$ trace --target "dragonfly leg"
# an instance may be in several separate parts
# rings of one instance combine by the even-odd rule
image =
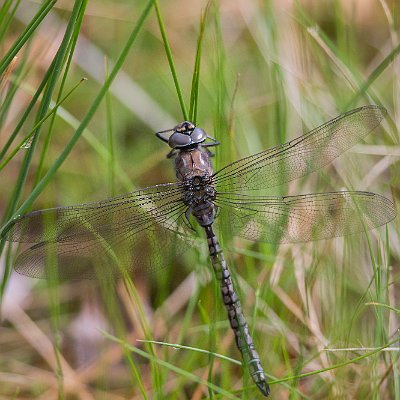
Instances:
[[[168,159],[172,158],[177,154],[177,150],[176,149],[172,149],[167,155],[166,158]]]
[[[184,221],[187,227],[193,231],[195,231],[195,229],[190,221],[190,216],[192,212],[192,210],[189,206],[185,213],[185,218],[183,218]]]

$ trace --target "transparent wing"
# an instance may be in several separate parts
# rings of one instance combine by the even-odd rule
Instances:
[[[20,216],[14,220],[11,227],[6,234],[6,239],[10,241],[34,243],[45,241],[57,241],[61,242],[91,240],[94,233],[102,235],[108,234],[119,235],[151,221],[161,221],[167,229],[174,229],[175,214],[172,206],[182,204],[183,198],[183,192],[180,183],[174,183],[150,187],[98,202],[92,203],[47,209],[36,211]],[[169,212],[172,216],[172,221],[168,221]]]
[[[93,277],[98,273],[96,269],[98,265],[105,275],[121,275],[122,271],[128,272],[141,270],[146,273],[158,269],[167,263],[172,252],[180,253],[187,245],[183,245],[184,236],[189,232],[184,222],[184,215],[186,208],[182,200],[182,186],[178,183],[151,187],[114,198],[94,203],[36,211],[16,218],[6,236],[7,240],[34,244],[17,257],[15,268],[20,273],[34,277],[46,277],[48,273],[44,265],[55,265],[57,277],[86,278]]]
[[[280,197],[232,196],[219,196],[216,202],[221,209],[221,213],[229,213],[225,220],[232,232],[247,239],[272,243],[291,243],[312,241],[353,234],[378,227],[389,222],[396,217],[396,213],[393,203],[385,197],[370,192],[342,192],[322,193]],[[221,215],[221,224],[224,219]]]
[[[140,231],[126,231],[120,236],[97,237],[91,240],[58,242],[41,242],[32,246],[18,256],[14,266],[15,270],[21,274],[36,278],[47,278],[56,276],[60,279],[110,279],[122,276],[133,272],[147,274],[152,273],[166,266],[182,254],[190,245],[190,238],[186,238],[159,225],[151,224],[147,226],[143,225]]]
[[[213,179],[217,191],[237,192],[277,186],[306,175],[324,166],[353,146],[378,126],[387,113],[385,109],[375,105],[370,105],[359,108],[346,113],[303,135],[287,143],[242,159],[228,165],[215,173]]]

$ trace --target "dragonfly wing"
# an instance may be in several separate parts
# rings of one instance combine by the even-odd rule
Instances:
[[[275,243],[297,243],[325,239],[352,234],[375,228],[387,223],[396,217],[396,211],[392,202],[383,196],[367,192],[354,192],[344,191],[340,192],[322,193],[280,197],[232,196],[218,196],[216,203],[221,209],[221,215],[226,211],[229,215],[226,219],[232,231],[247,239]]]
[[[146,274],[152,273],[170,264],[175,258],[180,256],[189,246],[190,239],[184,238],[178,233],[169,230],[160,225],[152,224],[147,226],[143,225],[141,231],[127,230],[121,236],[105,235],[91,240],[77,241],[44,241],[31,246],[17,257],[14,267],[17,272],[35,278],[45,278],[56,277],[60,279],[114,279],[131,273]]]
[[[103,235],[108,234],[119,235],[130,231],[150,222],[160,221],[168,229],[174,229],[175,209],[179,210],[183,200],[182,186],[178,183],[153,186],[116,197],[93,203],[47,209],[36,211],[17,217],[12,223],[11,227],[5,235],[8,241],[23,242],[27,243],[79,241],[91,240],[98,234]]]
[[[239,192],[256,189],[273,187],[306,175],[328,164],[341,154],[353,146],[378,126],[387,113],[385,109],[375,105],[369,105],[350,111],[299,137],[287,143],[264,151],[242,159],[228,165],[215,173],[213,179],[217,190],[221,192]]]
[[[46,265],[53,265],[57,276],[63,278],[87,278],[96,276],[97,266],[103,271],[103,275],[118,276],[123,272],[139,271],[148,273],[167,265],[172,253],[178,254],[189,246],[187,242],[192,234],[185,223],[185,212],[187,208],[183,202],[183,192],[180,183],[150,187],[114,198],[94,203],[36,211],[21,216],[14,220],[6,236],[7,240],[32,244],[16,260],[15,269],[22,274],[34,277],[47,277]],[[189,237],[183,246],[182,236],[189,233]]]

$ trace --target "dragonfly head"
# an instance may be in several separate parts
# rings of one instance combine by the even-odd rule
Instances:
[[[178,132],[182,134],[189,135],[192,133],[195,128],[195,126],[192,122],[188,121],[183,121],[174,128],[174,132]]]
[[[207,135],[205,131],[200,128],[195,126],[192,122],[188,121],[183,121],[172,129],[165,131],[158,132],[157,135],[160,139],[168,143],[169,146],[174,149],[181,149],[186,147],[190,147],[203,142],[207,139]],[[163,137],[160,133],[170,132],[174,131],[168,139]]]

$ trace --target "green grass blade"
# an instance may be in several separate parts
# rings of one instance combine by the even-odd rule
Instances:
[[[128,275],[124,275],[124,280],[125,286],[128,293],[134,304],[137,311],[138,319],[142,330],[146,338],[152,338],[152,332],[148,322],[146,316],[141,300],[136,288],[131,279]],[[151,375],[153,383],[153,389],[157,394],[156,398],[162,396],[162,388],[161,375],[157,364],[151,359],[150,368],[151,366]],[[151,340],[148,340],[148,346],[147,346],[152,357],[156,357],[156,353],[153,345]]]
[[[173,348],[175,349],[179,349],[192,351],[209,355],[211,355],[222,360],[230,362],[237,365],[242,365],[242,362],[238,360],[228,357],[218,353],[212,352],[208,350],[193,347],[189,346],[186,346],[174,343],[170,343],[158,341],[148,340],[143,340],[139,339],[136,341],[140,342],[151,343]]]
[[[98,139],[96,135],[87,128],[83,132],[83,138],[87,141],[88,145],[92,147],[95,152],[105,163],[109,163],[109,152],[106,146]],[[115,173],[122,185],[122,186],[126,191],[130,191],[134,186],[133,182],[124,169],[119,163],[117,157],[115,160]],[[57,108],[57,115],[62,120],[75,131],[79,126],[81,122],[59,104]],[[28,84],[24,84],[20,86],[30,95],[32,95],[36,92]],[[140,176],[141,174],[141,168],[137,168],[135,175]],[[52,100],[50,107],[52,110],[57,106]]]
[[[61,73],[62,68],[68,48],[69,42],[75,25],[77,21],[78,14],[82,4],[88,0],[76,0],[64,36],[54,59],[54,68],[45,89],[43,96],[37,115],[36,120],[39,121],[45,117],[50,104],[52,95],[54,91],[59,77]],[[12,200],[13,207],[7,210],[7,215],[9,216],[15,211],[15,206],[18,202],[25,182],[29,167],[39,136],[41,126],[40,124],[33,134],[31,145],[24,159],[16,185]]]
[[[227,132],[228,128],[228,122],[226,117],[227,95],[227,91],[225,79],[226,58],[220,20],[219,10],[215,6],[214,15],[214,21],[215,47],[216,50],[215,59],[214,85],[216,102],[216,108],[214,122],[214,137],[219,139],[222,132]],[[226,152],[220,151],[216,154],[216,161],[217,167],[226,163],[227,161],[226,154],[227,146],[224,151]]]
[[[57,1],[58,0],[49,0],[44,2],[42,6],[32,20],[30,24],[26,27],[24,31],[10,48],[4,57],[0,62],[0,75],[4,72],[7,67],[12,60],[18,53],[24,44],[29,40],[36,29],[52,8]]]
[[[38,100],[40,95],[45,87],[53,72],[55,64],[55,60],[54,58],[41,82],[38,87],[36,91],[33,95],[31,100],[25,110],[18,122],[18,123],[4,146],[0,153],[0,160],[2,159],[8,150],[11,146],[16,137],[25,123],[30,113]]]
[[[351,364],[353,364],[370,357],[381,352],[385,349],[389,347],[399,341],[399,338],[398,338],[365,354],[351,359],[344,362],[335,364],[329,367],[323,368],[315,371],[311,371],[306,373],[275,380],[268,383],[272,385],[279,383],[285,382],[296,379],[300,379],[306,377],[322,373],[328,371],[341,368]]]
[[[175,66],[173,61],[171,49],[168,41],[166,33],[165,28],[157,0],[154,0],[154,5],[159,25],[159,26],[163,41],[165,50],[172,75],[177,93],[183,116],[183,119],[186,120],[188,119],[187,111],[184,102],[178,79],[176,72]]]
[[[12,75],[17,64],[17,57],[14,57],[13,61],[10,63],[4,72],[0,77],[0,108],[3,115],[4,104],[7,100],[7,96],[8,92],[4,97],[4,92],[8,91],[7,90],[7,85],[10,80],[10,76]]]
[[[111,196],[115,196],[116,192],[115,179],[115,165],[114,138],[112,120],[112,107],[111,96],[108,90],[105,97],[106,105],[106,119],[107,135],[108,157],[108,172],[109,190]],[[108,61],[105,57],[105,66],[106,80],[109,73]]]
[[[5,18],[10,9],[13,2],[13,0],[5,0],[2,5],[0,9],[0,28],[3,23],[7,23],[7,21],[5,21]]]
[[[204,11],[201,15],[200,22],[200,28],[198,37],[197,42],[196,55],[194,68],[192,82],[191,92],[190,99],[189,118],[195,125],[197,121],[197,109],[199,89],[200,75],[201,56],[205,25],[206,20],[211,4],[209,1]]]
[[[354,96],[345,107],[345,109],[349,109],[355,105],[361,96],[365,94],[369,88],[376,80],[396,58],[400,52],[400,43],[388,54],[374,70],[369,76],[359,89]]]
[[[54,65],[45,89],[41,103],[36,117],[36,121],[40,121],[46,115],[58,78],[61,73],[62,67],[68,47],[74,25],[76,24],[78,13],[82,4],[88,0],[77,0],[74,5],[63,39],[54,59]],[[29,168],[35,149],[38,139],[41,125],[35,131],[33,135],[32,143],[25,156],[9,203],[5,213],[6,219],[10,219],[13,214],[14,213],[18,203],[25,183]],[[5,289],[10,271],[9,265],[7,265],[4,272],[4,277],[1,288],[1,295]],[[0,245],[2,251],[4,247],[4,240]]]
[[[0,43],[1,43],[13,19],[21,0],[17,0],[13,8],[9,11],[11,6],[13,2],[13,0],[9,0],[4,2],[2,7],[0,11]]]
[[[227,397],[223,398],[236,399],[238,398],[229,392],[210,382],[198,377],[193,374],[164,361],[157,358],[152,355],[145,352],[133,346],[118,338],[103,331],[103,334],[109,339],[123,346],[129,350],[141,356],[157,363],[161,366],[170,370],[171,371],[183,376],[189,380],[205,386],[209,388],[219,394]]]
[[[108,78],[105,82],[79,126],[75,133],[61,154],[49,169],[48,171],[33,190],[29,196],[15,213],[15,216],[27,211],[37,197],[48,183],[67,157],[78,140],[89,123],[108,90],[111,84],[124,62],[130,49],[134,42],[144,22],[148,15],[153,3],[152,0],[150,0],[144,9],[117,60]],[[12,219],[0,230],[0,237],[9,229]]]
[[[22,81],[26,75],[26,68],[27,56],[28,52],[24,52],[23,57],[21,58],[15,57],[12,63],[10,63],[6,71],[11,68],[11,74],[6,82],[0,82],[0,94],[2,90],[6,90],[6,94],[2,101],[0,105],[0,126],[4,126],[11,108],[19,87]]]
[[[364,304],[367,305],[371,305],[385,308],[394,312],[398,314],[400,314],[400,309],[398,308],[396,308],[384,303],[374,302],[368,302]]]
[[[60,74],[70,38],[82,0],[77,0],[76,2],[64,35],[63,39],[54,59],[54,68],[50,76],[44,92],[42,100],[36,117],[36,121],[40,121],[46,115],[51,99],[54,90]],[[34,133],[30,146],[23,161],[11,200],[9,207],[7,208],[6,215],[8,219],[13,214],[18,203],[26,180],[30,163],[34,153],[39,136],[41,126],[40,124]]]
[[[76,90],[79,85],[87,79],[82,79],[69,91],[67,93],[63,98],[58,101],[48,114],[45,115],[42,119],[37,122],[31,130],[17,145],[10,153],[0,164],[0,171],[8,164],[21,149],[25,147],[25,148],[29,147],[29,143],[31,139],[37,130],[47,119],[56,114],[60,105],[65,102],[70,95]]]
[[[62,64],[64,64],[66,57],[68,57],[57,98],[57,103],[59,103],[61,98],[70,69],[71,64],[76,45],[81,27],[87,4],[87,0],[76,3],[76,18],[74,14],[75,7],[73,13],[74,17],[74,21],[71,25],[71,35],[67,39],[68,42],[66,46],[67,47]],[[51,139],[56,116],[56,113],[53,113],[52,116],[42,150],[40,156],[39,164],[37,169],[34,183],[34,187],[37,184],[41,177],[45,161],[50,144]]]

